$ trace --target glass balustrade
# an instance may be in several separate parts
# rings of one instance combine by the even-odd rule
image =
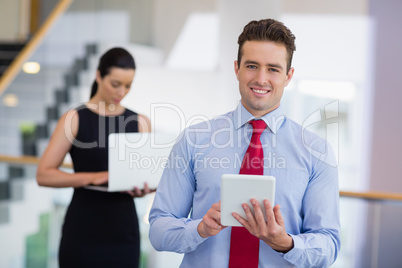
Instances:
[[[58,267],[57,256],[61,229],[66,208],[71,198],[73,190],[69,188],[59,189],[42,187],[38,186],[35,179],[36,165],[14,162],[10,163],[3,160],[0,164],[0,245],[1,250],[0,267],[18,268],[25,267],[29,268]],[[402,243],[400,238],[402,215],[402,194],[398,198],[390,199],[367,199],[367,196],[351,197],[341,195],[340,202],[341,236],[342,246],[337,260],[332,267],[347,268],[364,267],[398,267],[402,262],[402,257],[399,250]],[[149,211],[153,198],[153,194],[146,197],[134,199],[140,223],[141,237],[141,267],[156,268],[178,267],[182,256],[174,253],[156,252],[152,247],[148,239],[149,225],[147,221]],[[71,172],[71,168],[64,168],[66,172]]]

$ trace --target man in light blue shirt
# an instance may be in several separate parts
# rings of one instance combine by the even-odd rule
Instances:
[[[291,66],[292,55],[295,48],[293,34],[282,23],[269,19],[259,21],[253,21],[246,25],[238,40],[239,46],[238,58],[234,66],[239,85],[241,101],[235,110],[212,120],[189,127],[184,130],[173,148],[156,193],[155,199],[150,213],[150,241],[157,250],[185,253],[181,267],[228,267],[230,246],[231,228],[220,225],[220,184],[222,174],[238,174],[242,161],[250,142],[252,131],[249,121],[257,118],[265,121],[267,127],[262,133],[260,138],[264,153],[264,174],[276,177],[275,207],[265,200],[263,209],[252,199],[254,215],[248,206],[243,206],[247,217],[242,219],[238,214],[233,215],[250,233],[259,239],[259,267],[327,267],[335,261],[340,248],[339,198],[338,177],[334,154],[326,141],[285,117],[280,104],[284,88],[291,80],[294,70]],[[262,217],[262,209],[266,210],[267,220]]]

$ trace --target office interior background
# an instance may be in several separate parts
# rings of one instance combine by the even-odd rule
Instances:
[[[0,59],[0,177],[0,267],[57,267],[57,253],[63,216],[72,194],[72,189],[52,189],[37,186],[35,181],[36,161],[18,161],[19,157],[28,155],[40,157],[59,118],[66,111],[87,100],[100,54],[113,46],[122,46],[132,52],[137,64],[136,76],[131,90],[122,104],[151,118],[153,131],[164,131],[177,134],[187,126],[208,119],[234,109],[240,98],[232,64],[237,57],[237,37],[246,23],[251,20],[271,17],[283,21],[296,36],[296,49],[293,62],[295,73],[293,80],[286,89],[282,100],[287,116],[327,139],[335,149],[338,162],[340,191],[360,193],[373,192],[390,193],[383,198],[360,198],[356,195],[341,195],[342,248],[334,267],[402,267],[402,226],[402,179],[402,146],[401,105],[402,73],[398,65],[402,60],[401,1],[393,0],[304,0],[200,0],[78,0],[74,1],[42,0],[0,0],[0,55],[7,59]],[[182,256],[176,253],[156,252],[149,243],[147,218],[153,195],[135,200],[141,224],[142,267],[178,267]],[[19,70],[9,82],[5,83],[7,64],[29,45],[62,2],[67,2],[65,11],[58,16],[29,53],[25,61],[39,64],[40,71]],[[5,52],[10,46],[15,52]]]

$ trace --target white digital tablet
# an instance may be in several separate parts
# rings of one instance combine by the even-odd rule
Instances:
[[[225,226],[243,226],[231,215],[234,211],[244,218],[247,218],[242,207],[242,203],[247,203],[253,212],[253,208],[250,202],[250,199],[255,198],[259,203],[261,208],[264,208],[263,200],[267,198],[274,207],[275,193],[275,177],[271,176],[255,175],[231,174],[224,174],[221,178],[221,224]],[[265,218],[266,220],[266,214],[264,209],[262,209]]]

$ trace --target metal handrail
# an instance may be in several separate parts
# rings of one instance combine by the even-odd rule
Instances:
[[[21,164],[38,165],[40,160],[40,158],[33,156],[14,156],[0,155],[0,162],[10,163],[15,164]],[[68,163],[64,163],[60,166],[66,168],[71,168],[73,167],[72,164]]]
[[[17,75],[25,61],[27,61],[37,48],[55,23],[58,18],[65,12],[70,5],[73,0],[60,0],[45,21],[38,30],[32,38],[17,56],[6,70],[4,74],[0,78],[0,97],[6,89]]]
[[[380,192],[373,191],[363,192],[340,191],[340,197],[348,197],[362,199],[370,200],[389,201],[402,201],[402,194],[398,193]],[[0,155],[0,162],[12,163],[17,164],[23,164],[38,165],[40,158],[33,156],[19,156],[21,157],[12,156]],[[68,168],[72,168],[72,164],[68,163],[62,163],[62,167]]]
[[[389,201],[402,201],[402,194],[385,192],[372,191],[364,192],[341,191],[340,191],[340,196],[347,197],[370,200]]]

